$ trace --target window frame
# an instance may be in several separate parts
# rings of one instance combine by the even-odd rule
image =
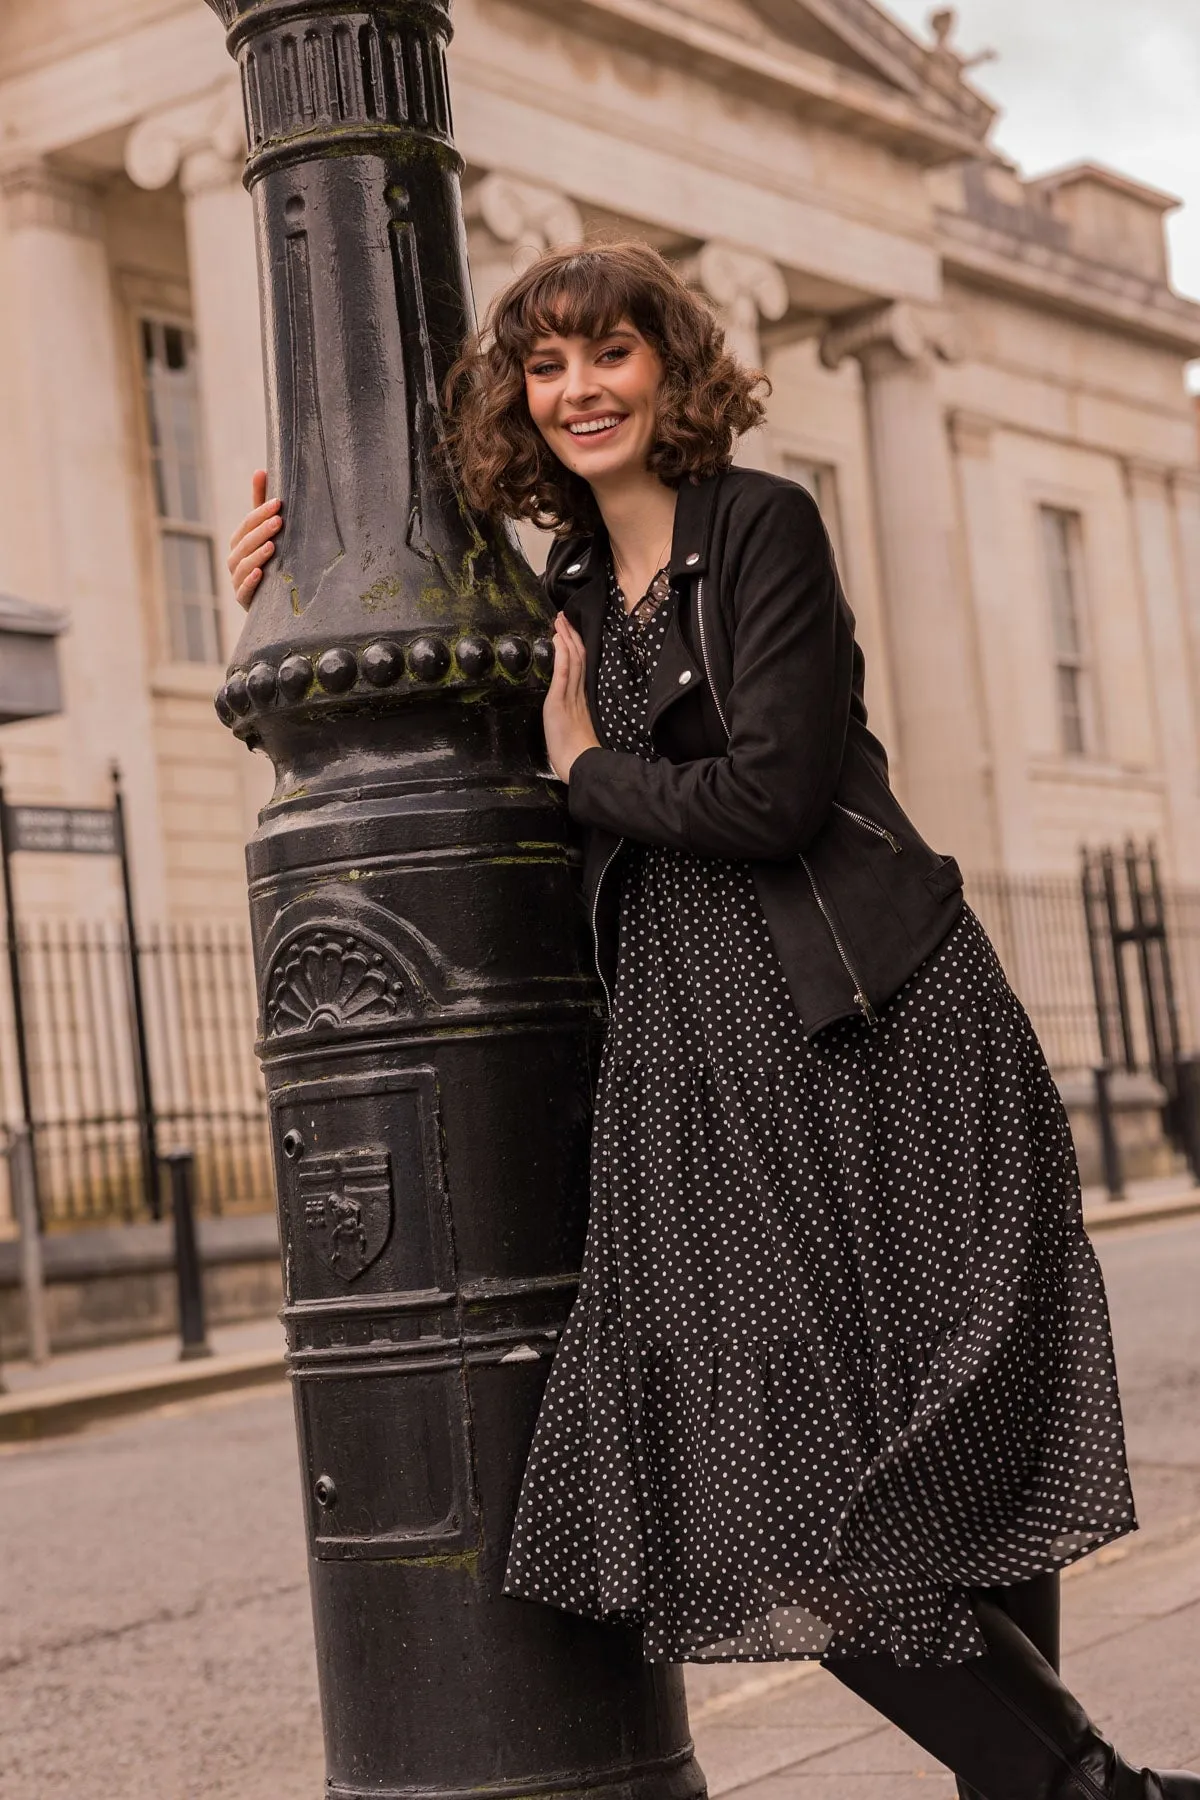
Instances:
[[[153,294],[141,292],[128,295],[139,429],[144,451],[144,478],[150,534],[153,540],[152,563],[157,618],[166,664],[173,667],[210,670],[222,669],[225,659],[216,534],[212,524],[202,399],[198,374],[200,352],[194,323],[185,309]],[[163,335],[169,330],[181,332],[187,349],[187,367],[193,375],[192,405],[195,430],[195,464],[199,520],[164,511],[160,501],[170,500],[161,474],[161,450],[154,439],[163,422],[161,416],[152,416],[153,390],[151,367],[146,351],[146,330]],[[187,606],[197,604],[179,591],[169,577],[167,541],[171,538],[199,543],[206,549],[210,577],[205,656],[189,656]]]
[[[1103,753],[1101,725],[1096,693],[1096,674],[1092,642],[1086,548],[1086,515],[1082,507],[1040,497],[1036,503],[1038,545],[1046,610],[1056,728],[1060,757],[1073,762],[1099,760]],[[1057,543],[1052,538],[1052,521],[1057,525]]]

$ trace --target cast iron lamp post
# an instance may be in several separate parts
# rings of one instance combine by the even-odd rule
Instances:
[[[499,1594],[517,1486],[549,1360],[573,1293],[584,1224],[595,993],[576,903],[561,800],[546,777],[539,711],[552,656],[545,600],[511,540],[472,516],[441,477],[439,388],[471,320],[464,231],[446,79],[449,0],[348,8],[319,0],[212,0],[242,71],[262,282],[272,478],[285,503],[285,529],[216,704],[223,722],[273,757],[278,784],[248,853],[261,1028],[278,1186],[289,1354],[296,1400],[330,1796],[599,1796],[694,1800],[705,1790],[690,1748],[679,1671],[642,1664],[637,1637]]]

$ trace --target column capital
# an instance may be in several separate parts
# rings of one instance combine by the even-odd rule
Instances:
[[[127,175],[139,187],[152,190],[164,187],[179,172],[185,193],[195,193],[207,187],[229,185],[239,178],[247,151],[241,94],[236,81],[225,80],[202,94],[143,116],[130,132],[125,144],[124,161]]]
[[[85,181],[62,173],[43,161],[6,170],[0,177],[0,200],[9,229],[37,226],[77,236],[97,237],[102,229],[97,189]]]
[[[820,359],[827,368],[836,369],[849,356],[876,372],[931,362],[935,358],[949,362],[959,361],[963,354],[959,323],[947,310],[920,308],[910,302],[888,302],[838,316],[821,341]]]
[[[1150,492],[1162,493],[1170,484],[1173,472],[1170,465],[1139,456],[1127,456],[1122,459],[1122,470],[1127,491],[1131,495]]]
[[[560,189],[533,183],[501,171],[491,171],[466,196],[467,219],[482,223],[501,244],[514,246],[514,267],[521,268],[546,249],[578,243],[584,238],[583,219],[575,202]]]

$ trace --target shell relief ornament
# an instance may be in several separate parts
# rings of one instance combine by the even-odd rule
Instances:
[[[310,925],[286,940],[275,956],[265,987],[264,1032],[267,1038],[318,1031],[346,1031],[385,1026],[410,1014],[419,1000],[408,973],[388,949],[358,929]]]

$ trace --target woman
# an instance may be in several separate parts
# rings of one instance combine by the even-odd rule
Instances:
[[[1102,1280],[1082,1227],[1077,1168],[1063,1108],[1031,1029],[964,897],[957,863],[927,848],[889,790],[885,753],[865,721],[862,658],[817,506],[798,485],[730,464],[735,437],[761,422],[760,377],[734,363],[711,316],[660,257],[638,244],[548,253],[508,287],[450,381],[451,448],[466,495],[480,510],[555,528],[546,589],[557,605],[555,669],[543,712],[548,757],[585,839],[585,893],[611,1013],[596,1097],[591,1210],[583,1283],[554,1364],[525,1475],[505,1591],[595,1617],[637,1621],[651,1660],[817,1658],[990,1800],[1200,1800],[1200,1778],[1131,1770],[1099,1735],[1056,1676],[1056,1571],[1135,1526]],[[239,599],[249,604],[281,520],[261,485],[229,560]]]

